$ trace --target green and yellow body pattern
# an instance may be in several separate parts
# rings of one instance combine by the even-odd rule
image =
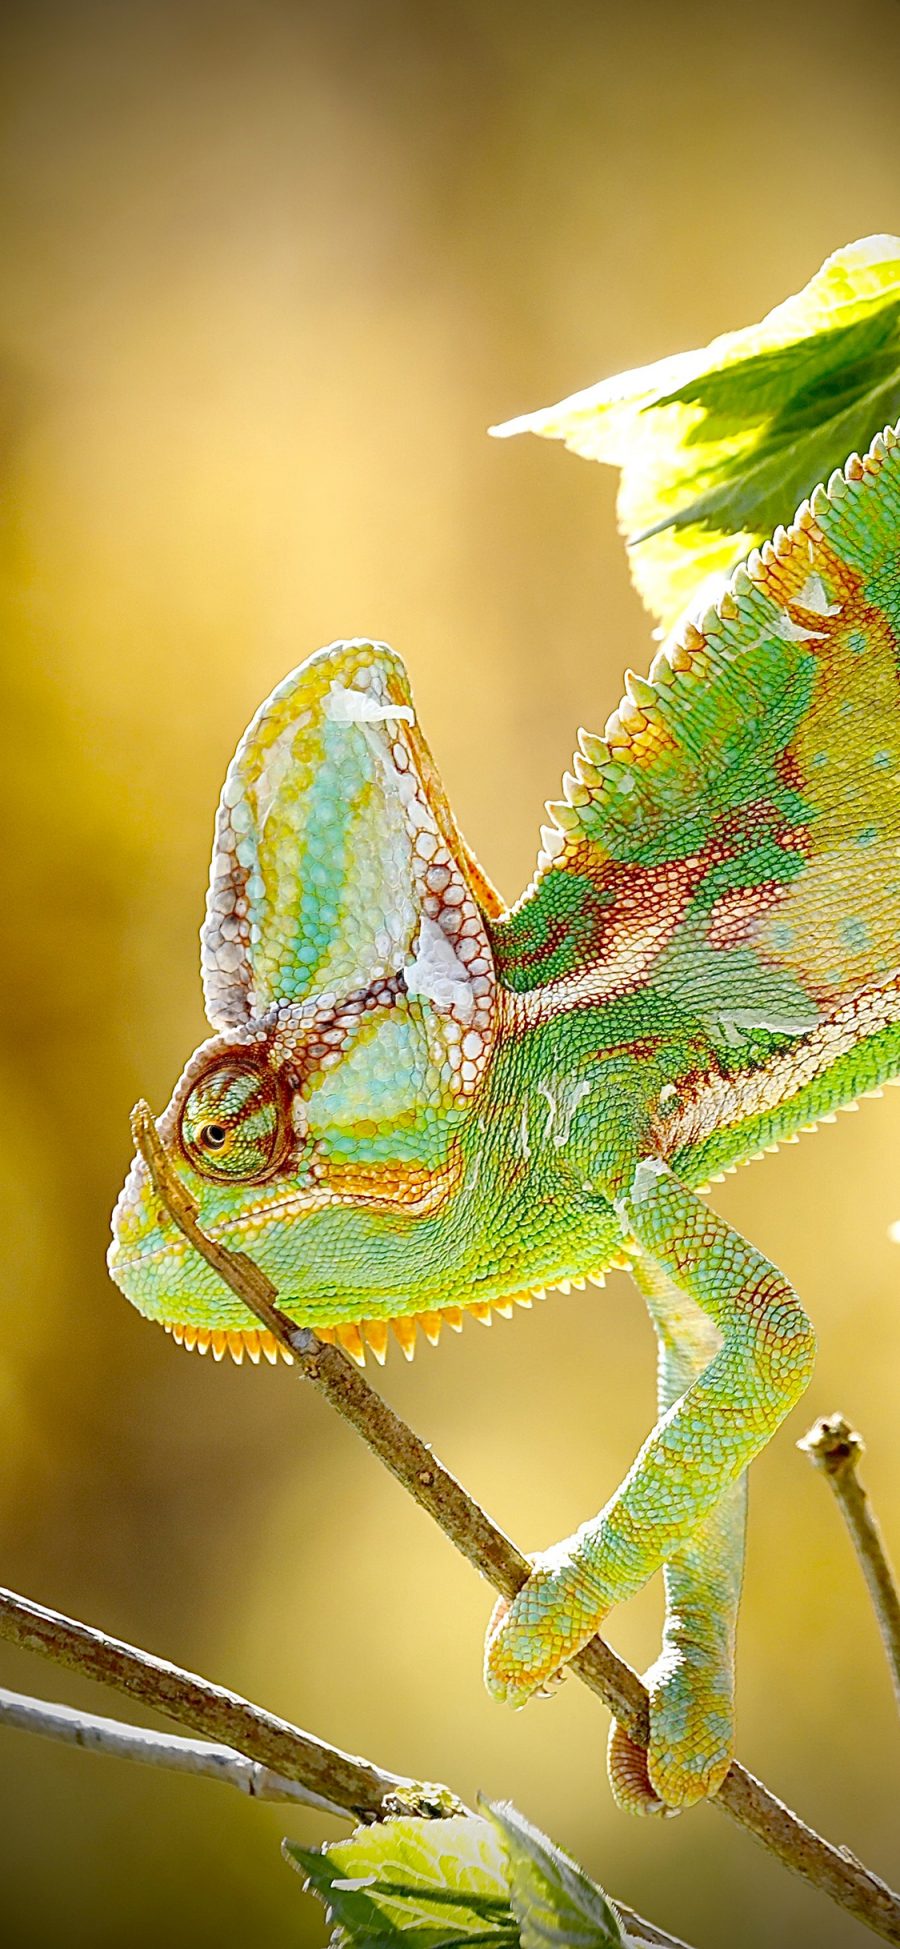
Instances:
[[[584,732],[530,887],[507,911],[462,840],[419,729],[403,664],[383,644],[339,643],[309,658],[264,703],[237,750],[221,796],[202,949],[207,1011],[216,1033],[193,1057],[157,1127],[210,1235],[251,1254],[275,1283],[285,1312],[361,1357],[365,1344],[383,1358],[390,1326],[403,1346],[545,1288],[629,1265],[660,1338],[660,1418],[618,1491],[576,1535],[540,1556],[513,1606],[497,1608],[487,1636],[487,1684],[515,1704],[547,1683],[618,1602],[664,1565],[667,1609],[662,1656],[650,1674],[651,1744],[646,1758],[614,1726],[609,1771],[620,1803],[643,1811],[679,1808],[718,1788],[731,1758],[734,1635],[743,1550],[745,1469],[808,1384],[814,1334],[789,1283],[697,1195],[715,1177],[900,1074],[900,443],[888,429],[738,570],[716,606],[669,637],[597,738]],[[110,1270],[130,1300],[187,1346],[256,1357],[275,1350],[161,1210],[138,1158],[116,1206]]]

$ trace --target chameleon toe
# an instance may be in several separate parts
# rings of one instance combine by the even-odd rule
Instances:
[[[611,1790],[617,1806],[624,1812],[660,1818],[675,1815],[681,1808],[669,1806],[660,1797],[650,1779],[647,1750],[639,1745],[617,1721],[612,1720],[607,1751],[607,1767]]]

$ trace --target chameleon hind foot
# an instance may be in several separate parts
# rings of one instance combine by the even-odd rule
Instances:
[[[607,1763],[612,1794],[621,1810],[642,1815],[671,1816],[717,1793],[729,1769],[734,1749],[731,1673],[699,1650],[696,1656],[668,1647],[645,1676],[650,1702],[650,1742],[645,1752],[615,1720],[610,1730]]]

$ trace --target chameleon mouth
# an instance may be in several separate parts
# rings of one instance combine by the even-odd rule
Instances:
[[[385,1363],[391,1332],[407,1360],[414,1358],[419,1331],[432,1346],[437,1344],[444,1326],[461,1333],[467,1315],[490,1327],[494,1313],[505,1319],[512,1318],[516,1307],[530,1309],[535,1298],[543,1299],[549,1289],[563,1292],[586,1287],[586,1276],[560,1280],[552,1288],[535,1288],[493,1300],[388,1318],[346,1322],[319,1326],[306,1322],[321,1342],[339,1345],[360,1367],[365,1365],[367,1351],[371,1352],[380,1366]],[[203,1354],[210,1352],[217,1363],[227,1355],[239,1366],[246,1357],[255,1365],[263,1358],[271,1364],[293,1364],[292,1357],[266,1329],[203,1329],[164,1319],[159,1322],[178,1345]],[[588,1275],[594,1284],[603,1284],[602,1274]]]

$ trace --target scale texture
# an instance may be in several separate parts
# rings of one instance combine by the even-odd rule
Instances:
[[[583,732],[530,887],[507,911],[462,839],[419,727],[403,663],[384,644],[338,643],[308,659],[264,703],[237,750],[220,801],[201,958],[212,1037],[193,1056],[157,1128],[211,1235],[253,1256],[276,1284],[284,1311],[359,1358],[451,1326],[628,1264],[659,1335],[659,1420],[617,1492],[577,1533],[541,1556],[514,1604],[494,1611],[485,1668],[491,1692],[516,1704],[547,1685],[619,1601],[664,1565],[668,1606],[662,1655],[649,1675],[652,1738],[646,1757],[614,1727],[609,1772],[619,1802],[640,1811],[672,1811],[717,1790],[731,1759],[734,1637],[743,1557],[745,1470],[805,1389],[814,1357],[813,1331],[785,1278],[709,1209],[700,1193],[714,1179],[900,1074],[900,445],[890,429],[801,506],[794,522],[738,569],[716,607],[672,635],[596,737]],[[258,1360],[276,1350],[170,1223],[136,1159],[116,1208],[110,1271],[129,1299],[187,1347]]]

